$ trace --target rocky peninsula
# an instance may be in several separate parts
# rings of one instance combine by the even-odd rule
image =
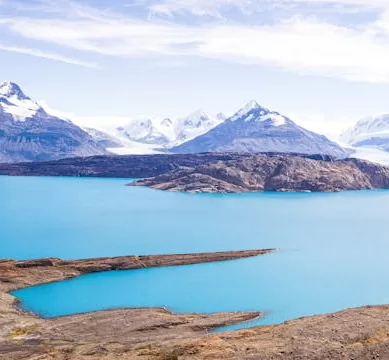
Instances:
[[[284,154],[259,154],[232,160],[221,160],[199,165],[181,167],[157,176],[136,181],[129,184],[129,186],[145,186],[161,190],[181,192],[201,192],[212,193],[216,192],[225,193],[266,191],[287,192],[335,192],[349,190],[389,189],[389,168],[362,160],[354,159],[336,160],[332,158],[323,158]]]
[[[274,249],[237,251],[174,255],[133,256],[76,260],[64,260],[52,258],[22,261],[8,260],[0,260],[0,359],[21,359],[25,358],[48,359],[79,359],[88,356],[95,358],[111,353],[112,357],[116,352],[112,348],[119,347],[125,354],[136,346],[153,341],[164,341],[182,338],[187,339],[191,337],[204,334],[210,329],[249,320],[260,316],[260,312],[242,312],[211,314],[194,314],[176,315],[165,309],[160,308],[134,309],[120,309],[47,319],[43,319],[35,315],[23,311],[19,308],[17,299],[10,295],[10,291],[30,286],[73,278],[86,273],[168,266],[186,265],[238,259],[268,254]]]
[[[184,265],[212,261],[221,261],[268,254],[272,249],[218,253],[152,256],[135,256],[67,261],[58,259],[45,259],[22,261],[0,260],[0,359],[14,360],[18,359],[55,360],[142,359],[146,360],[233,359],[262,360],[289,359],[332,360],[349,359],[360,360],[385,359],[389,357],[389,306],[366,307],[347,310],[334,314],[301,318],[278,325],[258,327],[233,332],[209,333],[209,329],[253,319],[261,315],[260,311],[242,313],[196,314],[176,315],[165,309],[120,309],[46,319],[22,311],[18,306],[17,301],[9,292],[19,288],[76,277],[90,272],[132,269],[157,266]]]

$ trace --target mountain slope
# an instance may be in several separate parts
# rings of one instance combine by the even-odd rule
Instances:
[[[205,134],[183,144],[172,148],[172,152],[179,153],[224,152],[248,152],[252,153],[265,152],[286,152],[308,154],[321,154],[332,155],[338,157],[344,157],[348,155],[347,151],[325,137],[302,128],[286,117],[278,113],[262,107],[254,101],[251,101],[233,116],[211,130]]]
[[[84,132],[85,131],[91,136],[103,147],[107,149],[108,148],[119,148],[123,147],[123,144],[120,139],[103,131],[98,130],[93,128],[84,128]]]
[[[37,103],[24,94],[17,84],[10,82],[5,82],[0,84],[0,162],[7,162],[45,160],[53,160],[68,157],[96,155],[100,155],[108,153],[103,146],[96,141],[86,132],[68,120],[63,120],[49,114]]]

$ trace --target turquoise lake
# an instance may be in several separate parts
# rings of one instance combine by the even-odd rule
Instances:
[[[330,194],[267,194],[197,195],[159,192],[150,189],[126,187],[127,179],[109,179],[0,177],[0,258],[27,259],[45,257],[58,257],[68,259],[109,256],[217,251],[276,247],[279,251],[270,255],[236,261],[188,266],[92,274],[68,281],[38,286],[13,292],[22,300],[22,307],[48,317],[118,307],[165,306],[176,312],[204,312],[261,310],[267,312],[267,316],[251,323],[238,325],[232,328],[280,322],[300,316],[331,312],[360,305],[389,303],[389,191],[353,192]]]

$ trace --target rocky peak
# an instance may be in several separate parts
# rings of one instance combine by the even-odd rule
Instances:
[[[263,111],[262,115],[269,112],[270,111],[266,109],[259,105],[255,100],[252,100],[249,102],[235,113],[230,119],[233,121],[243,118],[245,118],[252,114],[252,113],[260,111]]]
[[[23,92],[19,86],[15,83],[7,81],[0,83],[0,96],[3,97],[9,98],[11,97],[15,97],[20,100],[29,100],[29,99]]]

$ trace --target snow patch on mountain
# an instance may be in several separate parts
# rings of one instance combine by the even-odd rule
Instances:
[[[0,106],[3,111],[11,115],[15,121],[19,121],[22,122],[29,118],[31,118],[36,115],[38,111],[43,109],[35,102],[25,95],[17,84],[8,81],[0,83]]]
[[[388,166],[389,166],[389,153],[375,148],[360,147],[358,148],[353,148],[355,152],[351,155],[351,157],[369,161],[383,165]]]
[[[345,132],[341,136],[341,140],[355,147],[367,147],[374,148],[385,151],[389,151],[389,114],[384,114],[378,116],[366,118],[359,121],[356,125]]]
[[[252,112],[252,110],[255,110],[261,108],[259,104],[254,100],[252,100],[249,102],[232,116],[229,120],[233,121],[237,120],[243,117],[246,117],[246,120]]]
[[[183,118],[178,118],[175,122],[175,135],[174,146],[179,144],[193,139],[199,136],[204,134],[224,121],[225,121],[226,117],[222,112],[213,116],[206,112],[202,110],[198,110]]]
[[[22,91],[20,87],[15,83],[9,81],[5,81],[1,83],[0,84],[0,96],[9,97],[15,97],[21,100],[32,100],[26,96]]]
[[[156,118],[145,116],[140,116],[129,120],[127,124],[114,128],[104,128],[106,132],[122,139],[145,144],[153,145],[156,147],[163,147],[167,148],[193,139],[198,136],[203,134],[218,125],[225,120],[226,116],[221,113],[213,116],[201,110],[198,110],[185,117],[173,118]]]
[[[122,147],[118,147],[108,148],[106,149],[110,152],[117,155],[132,155],[159,154],[164,153],[154,145],[150,144],[144,144],[137,142],[129,141],[125,141],[125,139],[122,143]]]
[[[260,106],[256,101],[252,100],[235,113],[230,119],[230,121],[235,121],[239,120],[247,122],[253,121],[260,122],[266,122],[270,125],[275,127],[282,126],[286,124],[286,118],[280,114],[276,112],[270,110],[261,106]]]
[[[286,120],[284,116],[277,114],[270,114],[260,117],[261,121],[266,121],[270,120],[273,126],[278,127],[278,126],[282,126],[286,124]]]

